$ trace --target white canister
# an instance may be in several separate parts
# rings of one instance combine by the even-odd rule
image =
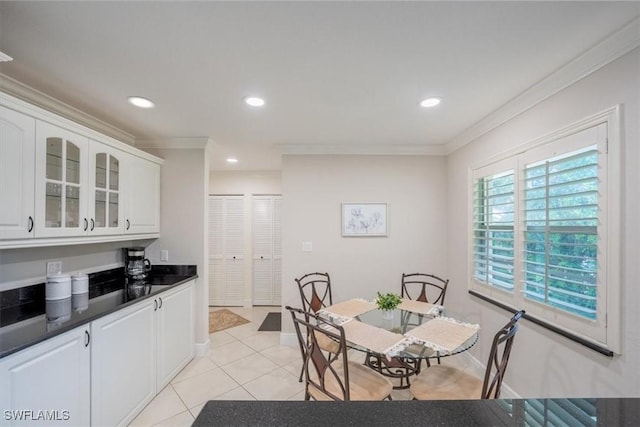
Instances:
[[[79,273],[71,276],[72,284],[72,294],[79,294],[88,293],[89,281],[88,275]]]
[[[47,276],[45,287],[45,300],[55,300],[67,298],[71,298],[71,277],[68,275],[60,274],[58,275],[53,275]]]

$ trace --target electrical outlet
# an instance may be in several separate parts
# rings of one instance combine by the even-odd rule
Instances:
[[[169,261],[169,255],[168,250],[162,250],[160,251],[161,261]]]
[[[48,262],[46,263],[46,267],[47,275],[60,274],[62,273],[62,262],[60,261],[51,261],[53,262]]]

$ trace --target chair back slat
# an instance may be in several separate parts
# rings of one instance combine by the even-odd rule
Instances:
[[[401,297],[434,304],[444,305],[444,301],[449,280],[441,278],[433,274],[415,273],[407,274],[403,273],[402,280]]]
[[[487,365],[485,373],[481,397],[483,399],[499,398],[501,390],[501,385],[505,375],[511,352],[515,336],[518,329],[517,321],[522,317],[526,311],[522,310],[517,312],[505,326],[496,333],[493,340]]]

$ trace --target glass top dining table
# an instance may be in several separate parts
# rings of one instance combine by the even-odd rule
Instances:
[[[386,311],[384,310],[375,309],[359,315],[353,319],[380,328],[384,330],[403,335],[417,327],[438,317],[432,315],[422,314],[400,309]],[[477,343],[479,334],[477,329],[474,334],[460,345],[450,351],[437,351],[427,346],[417,343],[412,344],[397,353],[396,357],[419,359],[437,359],[462,353],[470,349]],[[453,312],[445,308],[441,315],[448,319],[452,319],[461,323],[465,321],[464,315]],[[350,341],[348,336],[346,336],[347,342],[350,348],[368,353],[376,353],[371,349]]]
[[[351,348],[365,353],[365,365],[388,377],[399,379],[401,384],[393,386],[398,389],[409,388],[411,377],[420,373],[423,360],[430,367],[430,359],[437,359],[439,364],[441,358],[459,354],[473,347],[477,343],[479,326],[467,323],[465,318],[444,307],[413,300],[402,300],[397,309],[386,311],[378,309],[374,303],[363,299],[355,298],[329,306],[319,311],[320,315],[343,327],[347,346]]]

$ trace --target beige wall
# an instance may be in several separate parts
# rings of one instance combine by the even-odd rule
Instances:
[[[283,189],[283,275],[282,289],[283,305],[302,306],[294,278],[310,272],[328,272],[331,276],[334,301],[357,297],[372,299],[377,291],[400,292],[400,279],[403,272],[429,272],[446,276],[446,161],[444,157],[415,156],[361,156],[285,155],[283,159],[282,185]],[[388,237],[341,237],[341,206],[342,202],[379,202],[388,204]],[[292,329],[291,321],[284,321],[282,342],[290,342]],[[312,242],[313,252],[302,253],[302,241]],[[290,319],[287,312],[283,319]],[[451,283],[456,287],[463,284]]]
[[[210,186],[209,190],[210,194],[244,194],[248,195],[255,194],[281,194],[282,190],[281,175],[281,171],[212,171],[210,174]]]
[[[450,287],[447,296],[449,306],[466,313],[483,327],[480,342],[473,348],[473,353],[482,364],[486,363],[493,333],[508,320],[509,313],[468,295],[466,290],[468,257],[468,170],[494,155],[527,142],[618,104],[622,104],[623,174],[623,239],[622,243],[623,259],[622,282],[624,303],[613,315],[622,315],[622,355],[609,358],[532,324],[525,319],[516,338],[506,382],[514,391],[524,397],[619,396],[640,396],[640,336],[637,329],[640,324],[640,286],[638,286],[640,250],[637,243],[640,232],[640,200],[638,189],[640,177],[640,50],[637,49],[564,90],[449,156],[447,168],[449,201],[446,209],[449,219],[448,234],[448,270],[454,286]]]
[[[89,273],[122,266],[123,260],[121,248],[133,246],[148,246],[150,240],[116,242],[49,247],[0,250],[0,291],[44,282],[46,277],[46,262],[51,261],[62,261],[62,271],[66,273],[79,272]]]
[[[152,264],[197,264],[198,278],[196,282],[195,297],[195,338],[200,350],[208,345],[209,336],[208,329],[208,291],[207,240],[208,229],[206,195],[208,194],[209,178],[208,149],[147,149],[153,154],[165,159],[161,174],[161,226],[160,237],[148,246],[146,253]],[[166,263],[160,261],[160,250],[169,250],[169,259]]]

